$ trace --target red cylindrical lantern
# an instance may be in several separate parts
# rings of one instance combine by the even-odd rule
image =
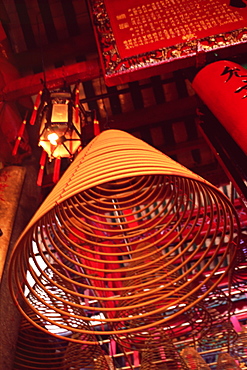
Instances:
[[[230,61],[222,60],[208,65],[201,70],[196,76],[192,84],[192,86],[198,95],[228,132],[246,155],[247,153],[247,74],[247,70],[240,65]]]

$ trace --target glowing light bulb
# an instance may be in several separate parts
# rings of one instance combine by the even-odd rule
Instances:
[[[56,133],[52,133],[47,136],[47,137],[51,144],[53,145],[57,145],[57,141],[59,138],[59,137]]]

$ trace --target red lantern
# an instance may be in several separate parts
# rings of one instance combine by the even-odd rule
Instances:
[[[46,87],[37,95],[32,116],[30,122],[33,125],[36,121],[40,125],[38,145],[42,147],[44,152],[47,154],[49,161],[55,160],[53,174],[53,183],[55,183],[59,180],[60,176],[61,158],[68,158],[72,160],[77,153],[82,149],[82,130],[87,122],[87,117],[91,115],[91,120],[95,128],[95,112],[85,110],[79,100],[79,89],[77,83],[73,92],[70,87],[64,86],[64,87],[50,92]],[[45,165],[43,160],[41,160],[39,173],[37,182],[40,187],[42,184]],[[44,154],[42,154],[42,158],[44,158]],[[98,129],[97,134],[100,133]]]
[[[196,76],[192,84],[193,88],[202,100],[228,132],[245,154],[247,154],[247,126],[246,122],[247,100],[247,70],[238,64],[230,61],[223,60],[208,65],[201,70]]]

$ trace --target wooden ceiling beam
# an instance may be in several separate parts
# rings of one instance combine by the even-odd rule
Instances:
[[[75,83],[79,81],[81,82],[94,79],[99,77],[101,73],[99,61],[96,59],[91,60],[70,65],[51,70],[46,71],[45,75],[47,88],[52,89],[58,88],[64,85],[64,82],[71,84]],[[42,82],[44,78],[44,73],[40,73],[31,75],[12,81],[6,85],[1,94],[2,94],[1,99],[5,101],[12,101],[17,100],[26,96],[36,95],[44,86]]]
[[[190,115],[195,114],[199,104],[198,98],[194,96],[187,97],[157,105],[148,107],[141,109],[132,111],[122,114],[110,116],[108,121],[110,128],[115,129],[129,130],[133,131],[134,129],[164,121],[165,122],[173,120],[182,119],[186,116]]]
[[[97,48],[92,30],[91,32],[89,27],[88,27],[85,28],[85,33],[80,35],[69,38],[69,39],[46,45],[42,46],[42,54],[40,49],[36,48],[32,50],[25,51],[14,55],[15,64],[19,71],[23,73],[26,71],[41,69],[43,68],[42,63],[42,56],[44,59],[44,63],[46,67],[60,63],[72,58],[76,60],[77,57],[80,58],[84,55],[93,54],[97,54]]]

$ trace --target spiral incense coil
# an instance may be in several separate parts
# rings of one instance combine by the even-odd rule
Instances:
[[[240,235],[240,239],[236,255],[234,261],[234,265],[230,272],[231,274],[231,285],[233,286],[243,294],[245,294],[247,290],[247,270],[246,266],[247,258],[247,234],[245,233],[241,233]]]
[[[201,302],[209,314],[211,318],[211,324],[208,328],[198,339],[198,344],[203,352],[212,349],[232,346],[237,339],[238,339],[238,335],[229,319],[233,314],[233,310],[231,300],[230,302],[230,297],[225,294],[224,291],[217,287],[210,291],[207,297]],[[202,287],[202,291],[209,290],[213,283],[214,282],[209,281]]]
[[[48,333],[45,333],[37,328],[24,317],[22,318],[19,329],[17,343],[16,343],[14,363],[13,370],[40,369],[44,370],[49,369],[66,370],[62,365],[62,360],[65,353],[67,342],[55,338]],[[37,316],[27,307],[25,307],[27,316],[28,314],[37,323]]]
[[[190,347],[186,347],[181,351],[181,355],[188,367],[188,369],[193,370],[210,370],[210,368],[207,364],[203,358],[194,348]]]
[[[141,370],[175,370],[179,369],[184,370],[191,370],[187,366],[183,359],[180,356],[173,353],[169,353],[167,359],[160,359],[160,357],[156,354],[158,353],[154,353],[153,354],[152,349],[144,354],[140,369]]]
[[[84,345],[72,342],[66,342],[62,340],[58,340],[48,333],[45,333],[23,319],[23,322],[20,328],[18,339],[16,346],[14,365],[12,370],[41,369],[45,370],[50,369],[65,370],[70,369],[101,370],[110,370],[105,357],[99,345]]]
[[[46,314],[46,307],[41,302],[37,302],[34,292],[39,294],[39,287],[36,283],[27,296],[28,300],[34,304],[37,303],[39,311],[36,314],[29,306],[23,307],[25,314],[31,319],[30,323],[24,316],[21,322],[16,349],[15,358],[15,365],[14,369],[27,369],[25,368],[40,369],[42,365],[44,370],[49,369],[53,369],[66,370],[72,368],[76,369],[97,370],[109,370],[105,356],[96,338],[92,329],[86,321],[82,327],[82,322],[78,323],[78,328],[87,330],[88,334],[78,333],[73,335],[72,339],[76,338],[83,342],[89,342],[90,344],[75,343],[74,341],[67,343],[54,337],[50,332],[59,330],[59,325],[56,325],[45,333],[37,327],[49,327],[49,322],[45,322],[42,317]],[[68,315],[61,318],[55,311],[49,313],[53,316],[53,320],[58,324],[62,320],[68,324],[71,316]],[[47,284],[45,288],[50,289],[54,292],[64,294],[63,290],[59,292],[55,288]],[[78,297],[68,296],[66,298],[79,303]],[[48,268],[44,270],[47,276],[54,276]],[[70,332],[63,332],[60,330],[61,339],[63,335],[71,336]],[[56,271],[61,272],[62,270],[60,266],[54,265]],[[66,288],[73,289],[73,287],[66,283]],[[78,314],[82,312],[82,308],[74,312]],[[70,307],[66,306],[67,311],[70,311]],[[70,323],[76,325],[76,321]],[[55,305],[59,301],[54,301]],[[58,277],[55,281],[59,281]],[[42,312],[42,315],[37,314]]]
[[[57,340],[52,336],[36,328],[25,319],[23,319],[19,332],[17,344],[16,343],[15,356],[13,370],[40,369],[46,370],[47,369],[54,369],[61,370],[65,369],[62,365],[62,359],[65,353],[65,345],[67,344],[65,341]]]
[[[151,341],[147,340],[145,349],[141,351],[141,365],[140,370],[175,370],[179,369],[184,370],[189,370],[184,360],[181,356],[178,350],[170,337],[168,332],[163,332],[163,338],[162,342],[165,344],[162,346],[157,346],[154,348],[150,346],[150,342]]]
[[[88,370],[111,370],[108,364],[107,357],[103,352],[103,351],[99,345],[84,346],[80,343],[76,343],[70,342],[68,344],[62,360],[62,369],[76,369],[81,370],[79,369]],[[88,350],[91,346],[90,351]]]
[[[138,319],[144,331],[155,326],[147,317],[158,317],[156,324],[159,328],[190,310],[212,291],[227,274],[234,258],[234,252],[230,255],[229,250],[234,251],[239,230],[239,222],[234,208],[228,199],[214,186],[147,144],[122,131],[108,130],[97,136],[80,153],[43,203],[19,238],[12,253],[9,270],[9,286],[15,303],[26,319],[44,331],[60,338],[60,334],[47,328],[54,325],[73,334],[62,339],[86,344],[95,343],[91,336],[91,326],[95,335],[128,335],[139,331],[141,327],[128,324]],[[198,295],[201,286],[214,276],[214,283],[210,290]],[[28,316],[22,308],[23,301],[39,318],[39,322]],[[202,283],[189,289],[194,280],[205,273]],[[174,305],[179,308],[167,316]],[[131,290],[131,299],[125,294]],[[223,268],[223,274],[215,274]],[[45,326],[38,323],[45,321]],[[132,316],[126,313],[134,312]]]
[[[238,333],[238,337],[236,341],[235,341],[232,350],[233,348],[233,353],[236,355],[239,360],[241,364],[245,364],[245,368],[246,366],[247,368],[247,331],[246,327],[243,326],[241,331],[239,332]],[[243,367],[244,369],[244,366],[242,366]]]
[[[218,357],[216,370],[241,370],[241,367],[239,366],[237,361],[232,357],[231,357],[229,353],[220,353]]]

